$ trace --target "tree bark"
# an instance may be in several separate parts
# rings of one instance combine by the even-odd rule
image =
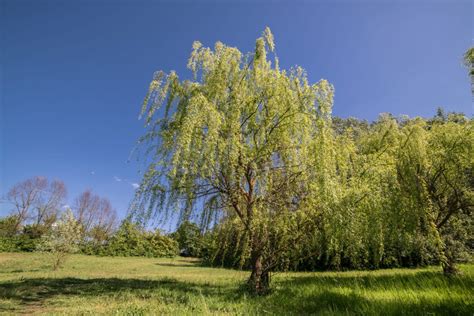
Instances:
[[[250,291],[254,294],[259,295],[263,295],[269,292],[269,286],[270,280],[269,273],[263,266],[263,256],[259,250],[254,250],[256,251],[252,251],[252,257],[251,255],[252,263],[252,272],[248,281],[248,286]]]
[[[444,274],[448,276],[457,274],[459,273],[459,269],[457,268],[455,263],[452,260],[448,259],[446,263],[446,264],[443,265],[443,270]]]
[[[444,275],[449,276],[458,274],[460,272],[456,265],[455,260],[451,254],[446,248],[445,251],[446,260],[443,264],[443,271]]]

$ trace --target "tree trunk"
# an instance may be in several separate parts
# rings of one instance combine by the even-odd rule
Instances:
[[[444,264],[443,265],[443,270],[444,274],[448,276],[458,274],[459,272],[458,268],[456,267],[455,260],[449,256],[446,256],[447,258]]]
[[[444,253],[445,259],[442,263],[443,270],[444,274],[448,276],[457,274],[460,272],[456,266],[456,259],[458,258],[456,246],[450,238],[446,238],[444,242]]]
[[[252,258],[251,256],[252,262],[252,272],[248,281],[248,287],[250,291],[254,294],[259,295],[263,295],[268,293],[270,280],[269,272],[263,268],[263,263],[262,261],[263,257],[259,250],[253,251]]]

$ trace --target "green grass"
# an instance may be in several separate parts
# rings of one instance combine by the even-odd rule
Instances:
[[[73,255],[59,271],[51,271],[46,257],[40,254],[0,253],[0,314],[108,314],[130,315],[155,314],[189,315],[194,314],[273,314],[364,315],[474,315],[474,265],[461,265],[462,275],[449,278],[444,277],[438,267],[419,269],[399,269],[371,271],[304,273],[279,273],[272,276],[272,293],[264,297],[249,297],[240,287],[248,276],[248,272],[201,267],[195,260],[179,258],[168,259],[130,258],[113,258]]]

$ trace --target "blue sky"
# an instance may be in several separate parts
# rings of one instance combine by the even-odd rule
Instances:
[[[431,116],[438,106],[472,115],[473,109],[468,76],[461,63],[462,54],[473,42],[473,9],[471,1],[307,1],[241,1],[114,1],[110,0],[86,1],[0,0],[0,65],[0,194],[4,194],[14,183],[35,175],[62,179],[68,185],[69,203],[87,187],[109,198],[120,214],[124,215],[134,191],[133,184],[139,182],[141,163],[128,160],[137,139],[144,131],[142,122],[138,120],[139,109],[153,72],[157,70],[176,70],[181,77],[191,76],[185,65],[195,39],[209,46],[219,40],[245,51],[253,50],[253,43],[267,25],[275,35],[277,53],[282,67],[299,65],[305,68],[313,82],[325,77],[334,84],[336,91],[334,113],[342,117],[353,116],[373,120],[382,112],[415,116]],[[4,204],[0,209],[0,215],[8,213],[8,208]]]

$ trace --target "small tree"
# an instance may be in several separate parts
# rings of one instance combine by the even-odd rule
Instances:
[[[53,268],[53,270],[56,270],[63,265],[69,254],[77,252],[79,250],[79,246],[81,233],[81,229],[71,210],[68,210],[63,213],[58,221],[53,224],[50,231],[42,236],[41,240],[38,246],[38,250],[49,253],[51,257]]]

